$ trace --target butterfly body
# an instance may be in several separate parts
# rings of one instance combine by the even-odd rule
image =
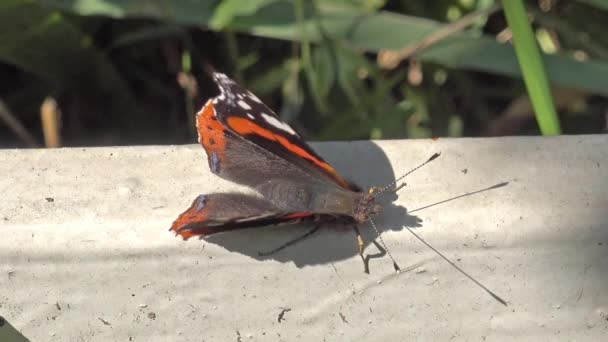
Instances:
[[[174,221],[171,230],[186,239],[195,236],[203,236],[236,229],[314,221],[356,224],[368,221],[370,217],[382,211],[381,206],[376,203],[372,192],[366,192],[340,175],[335,169],[314,152],[289,125],[280,120],[278,116],[253,94],[221,73],[214,73],[213,77],[220,90],[220,94],[206,103],[198,114],[196,119],[199,141],[206,152],[210,170],[220,177],[251,188],[254,194],[230,193],[218,193],[198,196],[189,208]]]

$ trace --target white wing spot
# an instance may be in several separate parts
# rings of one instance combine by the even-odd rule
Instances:
[[[247,117],[251,119],[251,120],[255,120],[255,118],[251,113],[247,113]]]
[[[269,115],[265,113],[261,113],[261,115],[268,124],[276,128],[284,131],[289,133],[293,135],[297,135],[295,131],[288,125],[286,123],[282,122],[273,116]]]
[[[246,110],[248,110],[252,109],[252,107],[244,101],[243,100],[239,100],[237,103],[240,107]]]
[[[262,101],[255,95],[249,91],[248,90],[248,94],[249,98],[258,103],[262,103]]]

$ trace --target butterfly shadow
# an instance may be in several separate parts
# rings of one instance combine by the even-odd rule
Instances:
[[[310,231],[317,223],[297,224],[248,229],[214,235],[204,238],[207,242],[219,245],[230,251],[243,254],[258,260],[275,260],[281,262],[292,262],[298,267],[329,263],[357,256],[359,251],[356,235],[352,225],[348,226],[340,223],[326,223],[315,233],[305,239],[269,256],[261,256],[260,252],[270,251]],[[359,141],[355,142],[336,142],[313,145],[325,159],[345,176],[354,181],[364,189],[374,186],[384,186],[395,180],[393,170],[386,155],[378,145],[369,141]],[[409,214],[406,208],[392,203],[398,198],[394,192],[388,192],[377,199],[383,206],[383,213],[373,219],[381,234],[386,231],[395,230],[402,230],[404,226],[415,228],[422,227],[422,219]],[[376,241],[377,235],[368,222],[367,223],[358,227],[366,246],[365,254],[371,259],[383,257],[386,253]]]

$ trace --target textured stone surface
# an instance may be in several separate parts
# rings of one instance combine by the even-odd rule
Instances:
[[[404,272],[395,275],[388,257],[370,259],[371,275],[363,274],[353,231],[328,226],[311,238],[273,256],[261,259],[256,252],[274,247],[307,229],[303,226],[250,229],[199,240],[182,241],[166,231],[173,220],[198,194],[225,190],[234,186],[210,174],[203,150],[198,146],[163,146],[0,151],[0,315],[31,341],[271,341],[402,340],[406,339],[435,340],[600,340],[608,331],[608,136],[569,136],[549,138],[452,139],[314,144],[315,148],[348,177],[363,186],[382,185],[441,150],[443,156],[407,178],[407,184],[393,204],[386,203],[384,215],[376,220],[385,240]],[[405,223],[466,271],[509,302],[505,308],[427,248],[402,227]],[[369,255],[378,253],[371,228],[363,226]],[[506,182],[505,186],[479,191]]]

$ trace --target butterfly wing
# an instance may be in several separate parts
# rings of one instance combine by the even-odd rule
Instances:
[[[359,199],[359,187],[347,181],[319,156],[286,124],[279,120],[275,113],[266,106],[254,95],[239,86],[223,74],[215,73],[214,78],[221,91],[220,95],[208,101],[197,115],[197,126],[199,141],[206,151],[210,170],[225,179],[251,187],[257,191],[261,197],[242,194],[221,194],[201,195],[192,204],[172,225],[171,230],[185,238],[197,235],[204,236],[228,230],[284,223],[293,223],[306,220],[341,217],[350,220]]]
[[[284,212],[309,212],[350,215],[359,193],[342,187],[329,178],[309,166],[305,168],[277,155],[266,149],[236,134],[224,127],[222,123],[217,120],[213,105],[210,100],[197,117],[197,125],[199,130],[200,140],[206,151],[210,170],[223,178],[234,182],[252,187],[265,199]]]
[[[210,170],[215,174],[225,179],[241,184],[255,188],[259,185],[269,181],[290,180],[294,182],[313,183],[319,182],[317,178],[306,170],[247,140],[228,129],[218,120],[218,116],[211,99],[197,115],[197,127],[199,135],[199,140],[206,152]]]
[[[225,231],[284,223],[294,223],[314,218],[314,214],[305,212],[297,213],[285,213],[264,199],[250,195],[234,193],[199,195],[193,202],[191,206],[174,221],[170,230],[186,239],[195,236],[205,236]]]
[[[321,157],[287,124],[280,120],[278,116],[257,97],[247,90],[241,87],[225,75],[220,73],[214,73],[213,77],[220,90],[220,94],[208,102],[197,116],[197,126],[199,134],[199,141],[203,146],[207,153],[211,170],[228,179],[246,185],[254,187],[259,183],[254,179],[231,178],[227,175],[222,175],[220,164],[225,163],[227,158],[222,158],[222,151],[226,154],[232,154],[230,150],[239,148],[233,144],[227,144],[227,140],[237,137],[249,143],[246,148],[251,151],[251,145],[257,146],[261,150],[272,156],[265,159],[281,160],[283,164],[290,164],[288,168],[272,168],[272,177],[280,177],[282,173],[292,178],[304,173],[314,178],[317,183],[321,182],[334,185],[344,189],[357,192],[362,191],[358,186],[348,181]],[[220,139],[218,132],[228,138]],[[240,164],[240,167],[248,167],[248,164]],[[296,168],[300,172],[293,172]],[[238,160],[238,155],[233,160]]]

